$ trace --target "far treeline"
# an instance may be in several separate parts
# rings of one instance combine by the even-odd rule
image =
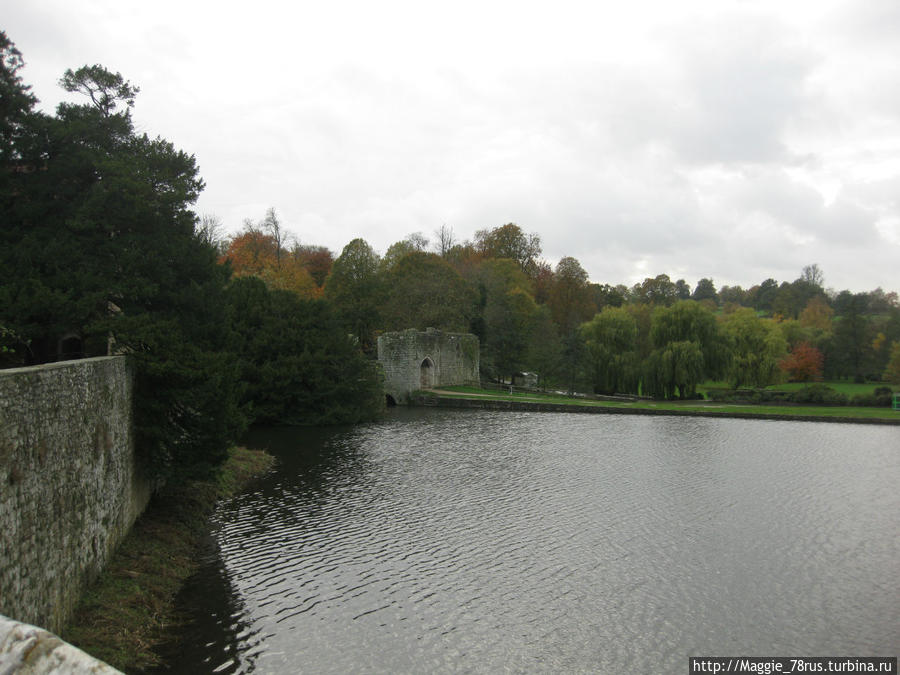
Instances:
[[[482,377],[510,382],[517,373],[534,372],[541,386],[606,394],[641,394],[665,399],[697,397],[697,384],[715,379],[735,388],[760,388],[782,382],[813,382],[828,379],[900,383],[900,308],[897,293],[878,289],[865,293],[825,290],[822,269],[809,264],[792,283],[767,279],[745,290],[738,286],[716,288],[712,279],[701,279],[693,290],[683,281],[660,275],[631,286],[592,283],[577,259],[566,256],[553,267],[541,258],[540,238],[511,223],[477,232],[473,241],[457,242],[446,225],[435,232],[435,245],[419,232],[391,245],[382,257],[362,238],[351,241],[333,262],[326,248],[282,244],[288,240],[273,208],[260,223],[246,222],[240,235],[217,241],[223,263],[230,264],[235,277],[261,277],[272,288],[287,288],[302,298],[325,298],[370,357],[379,333],[413,327],[472,332],[480,338]]]
[[[4,33],[0,34],[0,211],[0,364],[9,367],[111,353],[129,354],[136,374],[136,424],[139,447],[151,470],[175,479],[207,473],[225,457],[227,446],[251,423],[350,423],[376,418],[383,406],[381,376],[374,358],[378,333],[414,327],[473,332],[481,339],[482,375],[501,382],[520,372],[538,373],[541,386],[602,393],[638,393],[664,398],[693,397],[700,381],[726,379],[734,387],[760,387],[783,380],[813,381],[823,377],[900,381],[900,309],[896,293],[826,292],[821,270],[812,264],[793,282],[764,281],[746,290],[701,280],[694,289],[663,274],[631,287],[592,283],[576,258],[565,257],[553,267],[541,258],[541,240],[512,223],[477,232],[472,241],[457,241],[450,227],[437,229],[432,243],[419,232],[394,243],[381,257],[362,238],[351,241],[336,258],[327,248],[299,243],[272,209],[231,238],[222,236],[223,224],[214,216],[197,217],[191,207],[204,187],[194,157],[134,129],[130,112],[139,88],[99,65],[66,71],[59,83],[68,91],[85,95],[85,104],[61,103],[53,116],[37,111],[35,97],[21,79],[22,56]]]

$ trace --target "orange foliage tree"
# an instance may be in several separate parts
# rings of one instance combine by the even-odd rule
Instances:
[[[233,238],[221,260],[230,262],[234,276],[256,276],[262,279],[269,288],[290,291],[302,298],[311,299],[321,297],[321,290],[304,264],[304,259],[289,255],[282,248],[280,252],[275,238],[271,235],[251,228]]]
[[[800,382],[817,381],[821,380],[824,364],[824,358],[821,352],[808,342],[803,341],[796,344],[790,351],[789,355],[780,361],[779,366],[788,376],[790,381]]]

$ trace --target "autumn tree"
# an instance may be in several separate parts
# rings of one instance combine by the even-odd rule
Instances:
[[[302,258],[291,254],[284,248],[284,243],[291,238],[284,230],[273,209],[269,209],[266,218],[258,224],[246,220],[243,231],[231,239],[221,259],[228,262],[235,276],[257,276],[273,289],[290,291],[302,298],[312,299],[319,296],[318,287],[306,267]]]
[[[780,361],[779,366],[787,375],[789,380],[795,382],[821,381],[822,377],[824,362],[822,353],[808,342],[800,342],[791,349],[789,355]]]
[[[233,273],[237,276],[261,276],[266,269],[276,265],[276,242],[272,237],[250,223],[245,222],[244,230],[239,234],[231,238],[221,259],[229,262]]]
[[[334,262],[334,257],[331,251],[327,247],[315,245],[305,245],[295,242],[291,249],[291,257],[307,270],[317,286],[322,288]]]

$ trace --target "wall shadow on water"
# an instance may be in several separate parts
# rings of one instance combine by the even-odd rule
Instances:
[[[292,521],[293,495],[303,493],[305,499],[314,504],[318,493],[325,499],[324,488],[337,475],[350,479],[357,469],[362,470],[365,461],[349,438],[369,425],[307,428],[303,427],[263,427],[250,430],[240,444],[255,449],[264,449],[278,458],[279,474],[270,474],[257,480],[243,493],[221,503],[211,519],[210,528],[201,545],[198,569],[187,581],[175,600],[178,625],[169,639],[157,648],[163,664],[143,672],[149,674],[196,672],[196,664],[203,664],[204,672],[227,673],[247,673],[256,671],[255,663],[266,637],[245,618],[247,611],[234,574],[227,569],[222,552],[221,528],[232,510],[249,509],[257,512],[256,522],[262,530],[273,520]],[[294,477],[287,487],[279,476],[286,474]],[[187,670],[183,664],[194,664]]]

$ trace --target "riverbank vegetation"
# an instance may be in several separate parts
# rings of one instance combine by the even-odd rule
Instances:
[[[275,459],[266,453],[242,448],[231,448],[227,459],[212,480],[190,482],[159,492],[115,553],[99,578],[84,594],[68,626],[60,635],[66,640],[96,657],[125,672],[143,669],[159,662],[153,650],[178,621],[174,613],[174,599],[186,579],[195,569],[195,555],[198,544],[207,529],[207,519],[217,500],[234,495],[246,487],[251,480],[267,471]]]
[[[480,338],[482,378],[497,383],[526,378],[542,389],[649,396],[661,400],[691,400],[708,394],[702,383],[718,379],[737,397],[781,383],[842,382],[900,384],[900,306],[896,292],[879,289],[863,293],[825,288],[823,271],[812,263],[793,281],[766,279],[747,287],[721,286],[704,277],[693,286],[662,273],[631,285],[593,282],[577,259],[567,255],[554,264],[543,259],[540,238],[511,223],[477,231],[471,240],[458,240],[450,226],[441,226],[431,239],[419,231],[401,238],[381,254],[362,238],[351,240],[337,256],[324,247],[300,241],[272,208],[228,237],[216,215],[197,216],[191,208],[203,186],[195,158],[164,140],[137,132],[130,116],[139,88],[99,65],[65,72],[60,83],[69,93],[86,95],[85,103],[61,103],[54,116],[37,111],[35,97],[17,74],[24,60],[5,34],[0,34],[0,76],[4,105],[0,113],[0,155],[8,170],[0,172],[0,202],[5,218],[0,240],[0,365],[11,366],[110,353],[127,353],[135,367],[137,447],[151,471],[172,481],[211,474],[241,430],[253,422],[304,424],[354,422],[376,418],[383,404],[375,352],[380,332],[409,328],[472,332]]]

